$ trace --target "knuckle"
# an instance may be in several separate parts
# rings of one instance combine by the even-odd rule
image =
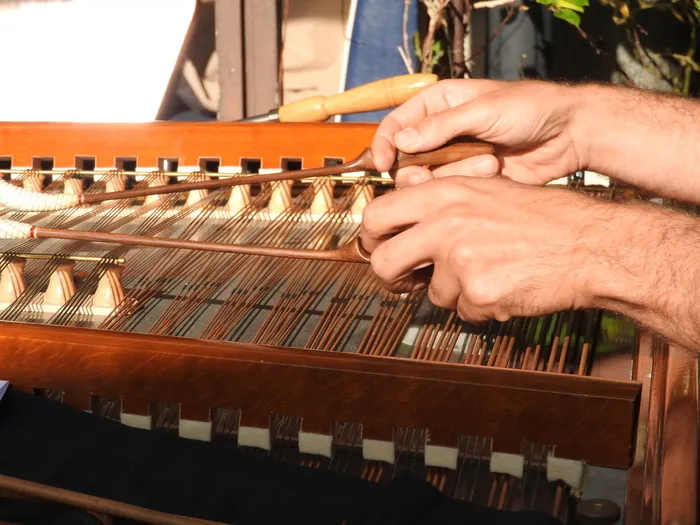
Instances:
[[[446,205],[458,203],[463,203],[469,198],[470,194],[469,190],[464,185],[462,179],[465,177],[456,176],[446,178],[434,179],[430,182],[434,182],[435,200]]]
[[[479,307],[486,307],[495,304],[498,298],[496,293],[496,289],[492,286],[490,281],[486,279],[474,278],[471,275],[467,282],[464,283],[463,288],[463,292],[469,302]]]
[[[428,288],[428,298],[432,304],[438,307],[444,307],[441,301],[441,295],[439,291],[434,284],[431,283]]]
[[[460,301],[457,308],[457,313],[460,319],[465,322],[478,324],[483,322],[487,320],[486,317],[475,308],[466,305],[464,301]]]
[[[443,233],[452,232],[461,232],[465,230],[465,226],[467,221],[464,216],[454,213],[444,213],[439,219],[439,231]]]
[[[449,256],[450,261],[455,268],[462,269],[471,265],[476,257],[476,248],[469,243],[458,243],[451,249]]]
[[[512,315],[506,310],[502,308],[496,308],[494,311],[494,316],[493,314],[494,319],[500,322],[505,322],[509,321],[512,317]]]
[[[449,299],[438,286],[435,285],[431,282],[428,288],[428,297],[431,303],[438,307],[443,308],[449,308],[453,306],[450,302]]]

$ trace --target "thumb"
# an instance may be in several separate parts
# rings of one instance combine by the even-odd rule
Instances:
[[[413,153],[435,149],[442,146],[450,140],[459,136],[469,136],[479,139],[485,139],[484,134],[498,122],[498,115],[491,105],[487,105],[478,100],[475,100],[425,117],[415,128],[407,128],[397,133],[394,137],[394,142],[397,148],[407,153]]]

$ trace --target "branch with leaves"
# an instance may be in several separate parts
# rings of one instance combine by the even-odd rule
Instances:
[[[447,52],[451,66],[450,77],[462,77],[467,69],[463,53],[458,52],[463,48],[463,40],[473,9],[490,9],[516,3],[516,0],[481,0],[474,2],[467,0],[421,0],[428,14],[428,26],[426,34],[422,41],[418,33],[413,34],[413,47],[420,62],[422,73],[432,73],[445,57]],[[548,6],[555,16],[579,28],[584,8],[589,5],[589,0],[534,0],[539,3]],[[405,44],[399,51],[409,70],[407,52]],[[445,39],[435,38],[439,30],[443,31]],[[526,3],[515,7],[519,10],[527,9]],[[408,36],[404,33],[404,42]]]
[[[588,0],[536,0],[538,4],[546,5],[555,17],[565,21],[578,28],[581,23],[581,15],[584,11],[585,7],[589,6]]]
[[[644,69],[662,79],[680,94],[690,95],[693,76],[700,74],[700,60],[695,57],[700,40],[700,0],[600,0],[601,5],[610,7],[612,21],[624,29],[636,59]],[[461,78],[469,74],[468,59],[464,56],[463,39],[467,32],[473,10],[499,8],[509,6],[508,19],[521,10],[527,10],[529,2],[543,5],[558,19],[576,28],[581,35],[599,55],[602,51],[581,27],[590,0],[420,0],[426,9],[429,21],[427,31],[423,40],[418,33],[413,35],[413,49],[421,64],[422,73],[440,72],[443,77]],[[637,20],[638,15],[648,12],[670,14],[688,28],[688,42],[684,51],[677,50],[652,53],[641,43],[646,33],[640,26]],[[667,67],[662,67],[663,60],[673,62],[682,72],[681,76],[667,78]],[[404,46],[400,51],[404,60],[408,64],[409,50],[405,48],[408,35],[404,34]],[[488,40],[486,47],[495,38],[502,28],[502,23]],[[477,55],[485,50],[479,49],[473,55]]]

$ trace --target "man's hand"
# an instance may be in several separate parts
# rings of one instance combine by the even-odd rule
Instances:
[[[503,321],[515,316],[533,316],[560,310],[593,306],[594,300],[590,273],[596,250],[605,244],[606,222],[596,220],[610,209],[585,196],[557,188],[527,186],[501,177],[488,179],[455,176],[437,179],[398,190],[374,200],[365,210],[361,233],[362,244],[370,252],[373,271],[388,288],[395,292],[409,292],[428,285],[429,300],[438,306],[457,310],[463,319],[477,322],[493,318]],[[415,269],[435,265],[431,276]]]
[[[516,81],[510,82],[474,79],[444,80],[420,92],[388,115],[379,125],[371,147],[376,166],[381,171],[389,170],[398,149],[410,153],[437,148],[453,137],[467,136],[493,143],[498,149],[497,156],[482,155],[430,171],[424,168],[405,168],[396,175],[399,187],[443,176],[460,175],[484,177],[500,174],[513,180],[533,185],[541,185],[580,170],[591,170],[670,198],[700,203],[700,100],[609,85],[567,85],[538,81]]]
[[[457,310],[462,319],[474,322],[496,319],[502,321],[518,316],[536,316],[570,309],[601,308],[619,312],[689,348],[700,348],[700,315],[697,308],[700,280],[700,220],[646,204],[624,204],[601,201],[566,189],[525,185],[501,177],[479,178],[456,176],[430,180],[379,197],[366,207],[361,232],[362,245],[371,253],[371,267],[386,287],[395,292],[415,291],[427,286],[430,300],[438,306]]]
[[[539,185],[570,174],[582,168],[586,161],[581,156],[582,144],[574,141],[571,132],[571,118],[576,101],[572,88],[556,84],[534,81],[509,82],[486,80],[445,80],[422,91],[388,115],[379,126],[372,144],[372,154],[378,169],[382,171],[388,170],[395,158],[397,148],[408,153],[421,152],[439,147],[454,137],[469,136],[492,143],[499,147],[498,157],[483,155],[437,168],[434,172],[418,167],[405,168],[396,175],[399,187],[441,176],[462,175],[487,177],[499,173],[516,181]]]

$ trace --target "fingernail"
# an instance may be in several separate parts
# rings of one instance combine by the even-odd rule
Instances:
[[[489,158],[485,158],[478,161],[475,165],[475,170],[478,176],[491,176],[495,174],[497,170],[497,166],[493,159]]]
[[[395,139],[394,137],[395,142],[400,142],[404,146],[410,147],[419,145],[421,138],[419,134],[415,129],[411,128],[407,128],[396,134]]]

